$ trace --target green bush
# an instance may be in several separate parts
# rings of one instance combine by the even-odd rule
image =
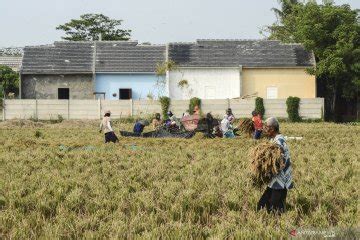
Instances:
[[[263,98],[259,97],[258,96],[255,100],[255,111],[259,113],[260,113],[262,118],[264,117],[265,111],[263,100]]]
[[[189,108],[189,112],[191,115],[194,110],[195,105],[196,106],[200,107],[198,108],[201,109],[201,99],[197,98],[198,97],[194,97],[190,99]]]
[[[163,96],[159,98],[159,99],[161,106],[162,111],[163,119],[167,119],[168,117],[167,113],[170,107],[170,105],[171,101],[169,97]]]
[[[42,138],[43,137],[43,133],[41,131],[37,130],[36,129],[35,136],[37,138]]]
[[[287,108],[288,117],[291,122],[297,122],[301,121],[301,118],[299,114],[299,110],[300,98],[296,97],[295,97],[289,96],[291,97],[288,97],[286,102]]]

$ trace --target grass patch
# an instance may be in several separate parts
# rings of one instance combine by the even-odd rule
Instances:
[[[32,238],[248,238],[288,238],[290,230],[301,228],[331,228],[346,229],[359,226],[357,205],[359,194],[360,125],[351,125],[324,123],[281,123],[281,131],[288,136],[304,136],[302,141],[288,141],[293,164],[295,188],[287,194],[288,211],[280,217],[255,211],[257,202],[263,191],[253,187],[249,173],[250,163],[247,152],[257,143],[250,139],[243,137],[232,139],[156,139],[120,138],[120,144],[103,144],[103,135],[98,133],[98,121],[64,121],[56,124],[26,125],[10,125],[4,121],[0,126],[0,237],[21,239]],[[132,124],[116,122],[114,129],[132,130]]]

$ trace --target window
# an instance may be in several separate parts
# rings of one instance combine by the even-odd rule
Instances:
[[[105,99],[105,92],[95,92],[93,93],[95,97],[95,99]]]
[[[58,99],[69,99],[69,88],[58,88]]]
[[[119,89],[119,99],[123,100],[124,99],[131,99],[132,97],[132,89]]]
[[[267,87],[267,99],[277,99],[278,97],[278,88],[276,87]]]

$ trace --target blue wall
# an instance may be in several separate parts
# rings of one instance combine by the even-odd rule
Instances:
[[[156,84],[159,78],[156,74],[108,74],[106,73],[102,74],[96,74],[95,89],[96,92],[105,92],[105,99],[110,100],[119,99],[119,88],[132,88],[132,97],[134,100],[141,99],[146,99],[148,94],[151,93],[156,99],[159,95],[159,87],[156,87]],[[117,93],[117,97],[113,97],[113,93]]]

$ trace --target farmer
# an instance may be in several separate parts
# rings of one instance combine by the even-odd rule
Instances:
[[[260,113],[253,111],[252,114],[252,120],[255,130],[253,136],[253,138],[257,140],[261,138],[262,131],[263,129],[263,125]]]
[[[229,107],[226,111],[226,113],[227,117],[230,122],[230,124],[233,124],[235,120],[235,118],[232,112],[232,109],[230,108]]]
[[[194,108],[193,113],[195,115],[200,115],[200,109],[198,105],[197,104]]]
[[[284,167],[277,175],[273,176],[265,191],[260,199],[258,203],[258,210],[265,207],[269,213],[273,211],[280,213],[285,212],[285,205],[286,201],[287,191],[293,187],[292,178],[292,170],[290,157],[289,150],[283,135],[280,134],[279,127],[279,123],[276,118],[272,117],[266,120],[264,130],[267,136],[271,137],[271,141],[279,146],[283,154]]]
[[[166,123],[166,126],[170,128],[180,128],[180,123],[174,114],[170,111],[169,110],[167,114],[169,118]]]
[[[234,138],[235,136],[233,132],[232,125],[231,127],[231,122],[229,121],[228,116],[229,115],[225,114],[222,121],[221,120],[220,127],[221,131],[223,135],[223,138]]]
[[[153,130],[157,130],[162,126],[163,120],[162,122],[160,113],[156,113],[155,116],[155,117],[152,121]]]
[[[149,121],[145,120],[140,120],[136,122],[134,126],[133,131],[136,135],[140,136],[142,133],[146,125],[147,126],[149,125]]]
[[[99,131],[101,134],[102,130],[105,134],[105,143],[111,142],[115,143],[119,141],[119,140],[115,134],[111,126],[111,122],[110,115],[111,117],[111,113],[108,109],[108,111],[106,111],[102,120],[100,124],[100,129]]]

